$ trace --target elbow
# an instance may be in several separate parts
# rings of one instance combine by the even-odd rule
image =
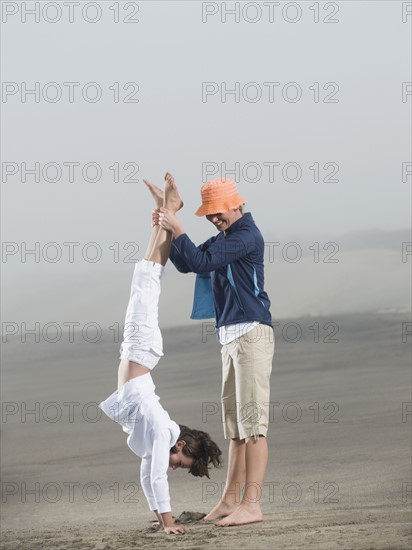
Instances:
[[[192,267],[192,271],[196,274],[209,273],[215,270],[215,266],[211,265],[212,264],[207,265],[203,264],[200,264]]]
[[[190,271],[191,270],[184,266],[176,266],[179,272],[182,273],[189,273]]]
[[[186,273],[190,272],[190,270],[188,266],[183,262],[181,261],[177,261],[174,259],[170,257],[168,258],[170,259],[177,270],[182,273]]]

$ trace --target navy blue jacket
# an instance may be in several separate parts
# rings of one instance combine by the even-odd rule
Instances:
[[[181,273],[193,272],[201,275],[210,274],[211,278],[213,293],[214,310],[217,328],[236,323],[257,321],[272,326],[272,321],[270,311],[270,301],[264,289],[264,240],[250,213],[246,213],[230,226],[225,233],[221,232],[197,247],[185,233],[173,240],[169,258]]]

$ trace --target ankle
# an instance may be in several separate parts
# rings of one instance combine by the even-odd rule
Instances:
[[[179,210],[174,206],[176,205],[168,205],[167,202],[164,206],[167,210],[173,214],[177,214],[175,213]]]
[[[234,493],[232,494],[230,493],[226,495],[223,495],[219,503],[221,506],[231,508],[237,507],[241,504],[242,500],[242,496],[241,493]]]
[[[251,500],[248,498],[244,496],[240,504],[241,507],[251,513],[261,513],[260,499],[255,501]]]

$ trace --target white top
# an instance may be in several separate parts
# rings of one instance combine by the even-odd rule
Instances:
[[[180,434],[180,429],[177,423],[171,420],[169,415],[163,408],[159,402],[159,398],[155,393],[155,386],[149,372],[147,374],[128,380],[119,393],[116,389],[105,401],[99,404],[100,408],[113,420],[122,425],[124,431],[128,434],[127,443],[130,449],[137,455],[142,458],[140,473],[140,481],[150,509],[163,513],[171,511],[167,471],[169,467],[170,450],[176,443]]]
[[[235,324],[223,326],[219,328],[219,340],[222,345],[229,343],[250,331],[260,323],[256,321],[254,322],[246,322]]]

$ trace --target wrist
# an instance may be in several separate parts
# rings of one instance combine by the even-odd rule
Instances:
[[[155,511],[154,512],[161,527],[162,525],[162,528],[164,524],[163,519],[160,513],[157,510]]]
[[[175,522],[173,520],[172,522],[165,524],[167,523],[163,523],[163,528],[165,529],[170,528],[175,526]]]
[[[167,513],[162,513],[161,515],[163,523],[163,528],[172,527],[175,525],[175,522],[171,512],[165,512]]]
[[[185,233],[184,229],[180,226],[176,228],[173,233],[173,236],[175,239],[179,237]]]

